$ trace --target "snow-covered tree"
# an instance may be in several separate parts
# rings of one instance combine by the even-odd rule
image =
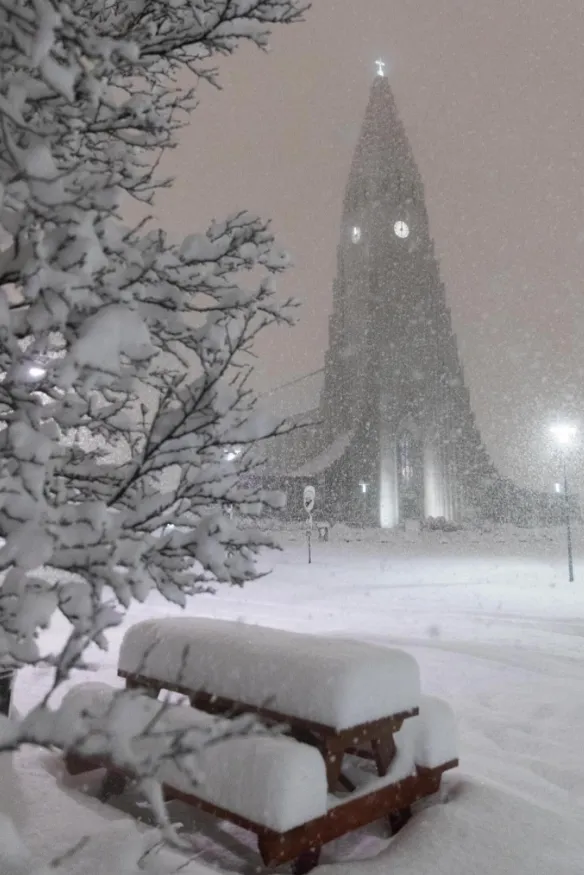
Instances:
[[[89,644],[106,647],[106,633],[133,599],[143,600],[154,588],[174,603],[215,582],[242,583],[255,575],[255,558],[266,537],[238,526],[224,510],[231,506],[247,518],[278,499],[253,485],[254,444],[287,428],[260,415],[249,380],[254,339],[266,326],[292,320],[292,302],[278,302],[271,278],[287,266],[267,222],[245,212],[212,223],[206,232],[175,241],[146,221],[130,228],[122,219],[128,198],[151,204],[158,187],[173,184],[159,175],[160,156],[173,145],[196,105],[199,81],[215,82],[214,57],[231,54],[242,40],[265,48],[271,26],[300,20],[307,3],[295,0],[0,0],[0,533],[5,540],[0,550],[0,666],[18,667],[50,658],[54,665],[53,691],[79,665]],[[36,634],[59,611],[70,623],[70,634],[59,653],[41,654]],[[11,746],[25,739],[49,744],[48,699],[26,716]]]

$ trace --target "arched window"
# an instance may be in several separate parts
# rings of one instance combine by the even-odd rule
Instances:
[[[398,443],[398,469],[400,477],[404,483],[408,483],[412,480],[414,475],[413,460],[414,443],[413,438],[410,432],[406,431],[401,434]]]

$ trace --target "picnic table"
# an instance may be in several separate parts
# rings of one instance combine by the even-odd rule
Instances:
[[[102,786],[102,800],[123,792],[127,782],[140,774],[135,763],[149,751],[139,727],[156,725],[159,739],[167,726],[192,735],[196,759],[175,763],[172,753],[161,758],[152,779],[160,783],[166,800],[179,800],[256,833],[261,857],[267,866],[291,861],[296,875],[301,875],[317,865],[322,845],[375,820],[385,817],[393,834],[409,819],[414,803],[438,791],[444,772],[458,765],[454,716],[446,702],[422,696],[417,662],[405,652],[337,637],[314,636],[219,620],[182,617],[144,621],[127,630],[119,653],[118,672],[134,695],[124,697],[134,709],[124,724],[134,728],[135,741],[127,740],[132,755],[121,762],[100,740],[110,737],[100,726],[123,692],[101,684],[78,685],[68,693],[63,705],[72,715],[61,724],[71,727],[71,737],[63,741],[66,770],[73,775],[101,767],[107,771]],[[283,733],[264,732],[238,738],[236,731],[207,748],[197,743],[198,733],[221,731],[241,714],[254,714],[263,726],[283,728]],[[189,705],[157,700],[161,690],[187,697]]]
[[[123,639],[119,657],[118,674],[130,689],[144,689],[157,696],[162,689],[186,696],[193,707],[211,714],[234,716],[250,712],[267,724],[282,724],[297,741],[317,746],[325,760],[329,790],[355,790],[354,783],[342,771],[346,754],[373,758],[379,777],[387,774],[396,753],[394,736],[405,720],[419,714],[420,685],[419,670],[415,659],[401,651],[341,638],[315,636],[220,620],[180,618],[146,621],[130,628]]]

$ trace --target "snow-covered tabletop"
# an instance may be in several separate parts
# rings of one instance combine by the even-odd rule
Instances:
[[[405,652],[336,637],[321,637],[214,619],[181,617],[177,618],[147,620],[132,627],[125,634],[120,651],[118,667],[123,675],[140,675],[257,707],[265,707],[285,715],[315,722],[338,731],[419,708],[420,700],[420,678],[418,665],[414,658]]]

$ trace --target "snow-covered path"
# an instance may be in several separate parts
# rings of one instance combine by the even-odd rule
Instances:
[[[269,557],[275,572],[241,590],[221,590],[217,596],[199,596],[189,607],[190,612],[299,630],[340,634],[404,647],[419,659],[425,690],[448,699],[457,711],[460,729],[461,769],[447,780],[450,804],[432,807],[418,816],[385,853],[359,865],[370,875],[389,868],[396,875],[471,875],[475,873],[530,875],[536,872],[572,875],[583,872],[584,856],[584,755],[581,742],[584,716],[584,561],[576,563],[576,584],[567,584],[562,532],[551,539],[526,532],[512,537],[426,536],[408,541],[405,537],[373,534],[361,541],[334,540],[314,547],[314,563],[308,567],[301,534],[285,535],[283,553]],[[329,859],[352,860],[379,852],[384,843],[374,829],[329,850]],[[237,856],[221,850],[203,834],[200,844],[204,861],[239,868]],[[15,703],[21,707],[39,694],[44,680],[31,672],[19,680]],[[133,609],[130,620],[176,612],[157,599]],[[104,657],[100,653],[99,677],[114,681],[117,645]]]

